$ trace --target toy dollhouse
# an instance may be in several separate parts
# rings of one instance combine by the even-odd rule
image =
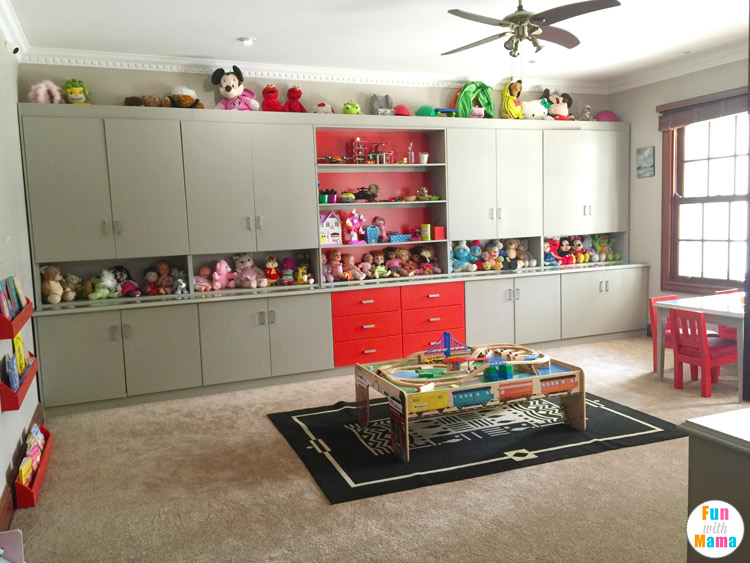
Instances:
[[[342,223],[341,219],[337,213],[333,211],[320,214],[320,235],[321,245],[339,245],[343,243],[342,232]]]

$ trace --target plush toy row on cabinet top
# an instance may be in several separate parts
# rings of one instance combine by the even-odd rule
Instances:
[[[307,110],[301,101],[303,91],[296,85],[286,91],[287,100],[282,104],[279,98],[280,92],[274,84],[268,84],[262,90],[262,101],[257,101],[255,92],[244,85],[244,75],[235,64],[230,72],[220,67],[213,72],[210,82],[217,87],[222,99],[215,108],[225,110],[306,113]],[[556,94],[545,88],[539,100],[519,101],[522,90],[522,80],[508,82],[503,86],[499,117],[505,119],[541,119],[574,120],[572,98],[568,93]],[[423,104],[413,112],[418,116],[440,116],[475,118],[494,118],[496,114],[491,87],[479,81],[470,81],[455,93],[447,108],[438,108]],[[28,101],[34,103],[65,103],[81,105],[90,103],[91,90],[84,81],[74,78],[66,81],[61,87],[50,80],[44,80],[32,86],[28,94]],[[124,99],[125,106],[166,107],[205,109],[204,104],[198,99],[195,91],[179,85],[166,96],[151,95],[129,96]],[[391,96],[372,94],[370,112],[374,115],[386,115],[405,116],[411,115],[409,108],[402,104],[395,104]],[[603,110],[594,114],[590,106],[586,104],[576,119],[584,121],[618,121],[617,117],[611,110]],[[344,114],[362,114],[359,104],[347,100],[339,111]],[[331,104],[321,100],[311,110],[316,113],[330,114],[335,112]]]

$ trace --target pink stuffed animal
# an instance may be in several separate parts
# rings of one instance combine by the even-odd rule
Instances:
[[[240,69],[235,65],[232,72],[226,73],[223,68],[216,69],[212,76],[212,83],[217,86],[223,99],[216,104],[216,109],[229,110],[252,111],[259,111],[260,105],[255,99],[255,93],[251,90],[244,87],[243,82],[243,76]]]
[[[212,289],[217,290],[224,288],[235,288],[237,284],[235,280],[237,274],[231,271],[228,264],[225,260],[220,260],[217,264],[213,276]]]
[[[54,104],[59,103],[63,103],[64,97],[62,88],[58,86],[49,80],[44,80],[32,86],[28,94],[28,101],[32,103],[50,103]]]
[[[260,268],[255,265],[253,257],[251,253],[246,253],[232,257],[237,275],[236,281],[239,287],[248,288],[267,287],[269,281],[264,277],[264,273]]]

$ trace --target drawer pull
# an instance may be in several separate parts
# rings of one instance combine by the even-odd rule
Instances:
[[[371,354],[376,352],[376,349],[371,349],[369,350],[364,350],[363,353],[366,354]]]
[[[436,294],[428,294],[428,298],[436,298],[440,297],[440,294],[438,293]]]
[[[437,322],[441,320],[442,319],[438,317],[436,318],[429,318],[429,322]]]
[[[370,304],[374,303],[374,300],[372,299],[368,299],[370,300],[363,300],[362,299],[361,304]]]
[[[363,325],[362,328],[365,329],[370,329],[375,328],[375,325],[373,324],[369,324],[371,325]]]

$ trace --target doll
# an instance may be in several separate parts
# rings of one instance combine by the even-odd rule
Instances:
[[[434,254],[434,250],[430,246],[421,247],[420,256],[420,266],[424,274],[439,274],[443,271],[437,266],[437,260]]]
[[[330,283],[334,281],[332,270],[332,266],[328,263],[328,259],[326,253],[321,253],[322,273],[321,272],[322,281]]]
[[[344,275],[347,276],[347,279],[362,280],[367,276],[355,265],[354,256],[350,254],[343,254],[342,257],[342,267]]]
[[[278,262],[276,260],[274,256],[270,256],[266,259],[265,270],[265,276],[268,281],[268,286],[274,285],[278,282],[279,278]]]
[[[422,263],[421,254],[422,248],[418,246],[413,248],[409,252],[410,255],[408,265],[409,270],[413,271],[415,275],[421,275],[424,273],[420,263]]]
[[[399,248],[396,252],[397,257],[400,261],[400,265],[406,276],[413,276],[416,272],[411,263],[411,252],[406,248]]]
[[[389,238],[386,231],[385,226],[385,220],[381,217],[377,216],[373,218],[372,223],[374,226],[378,227],[379,231],[379,242],[389,242]]]
[[[343,273],[342,256],[340,250],[335,250],[330,252],[328,259],[328,263],[331,269],[331,273],[334,280],[342,280],[350,279]]]
[[[294,273],[295,269],[294,265],[294,261],[291,257],[287,257],[282,259],[281,270],[282,275],[280,284],[284,286],[289,285],[295,285],[295,280]]]
[[[131,278],[129,271],[124,266],[116,266],[111,269],[118,284],[117,289],[122,296],[129,297],[140,297],[142,293],[139,289],[136,284]]]
[[[199,292],[203,292],[211,290],[211,268],[208,266],[202,266],[199,270],[199,274],[196,276],[194,276],[194,284],[195,290]]]
[[[385,256],[382,250],[377,250],[372,252],[373,264],[371,271],[372,277],[377,279],[381,277],[387,277],[391,275],[391,273],[388,269],[385,264]]]
[[[470,256],[468,257],[468,261],[476,265],[478,270],[484,270],[483,254],[484,254],[479,240],[475,240],[471,242],[470,249]]]
[[[143,289],[143,293],[150,296],[162,294],[164,293],[158,285],[159,274],[155,268],[149,266],[144,272],[144,277],[145,283]]]
[[[560,246],[557,253],[563,264],[571,264],[575,262],[571,245],[569,237],[560,237]]]
[[[367,253],[362,256],[362,261],[356,267],[368,278],[372,278],[373,276],[372,270],[374,259],[372,254]]]
[[[156,284],[162,294],[171,294],[173,290],[174,278],[171,274],[169,264],[164,261],[157,262],[157,271],[159,276]]]
[[[544,258],[543,260],[545,265],[559,265],[558,259],[552,251],[553,240],[555,244],[557,242],[554,239],[549,239],[544,242]]]

